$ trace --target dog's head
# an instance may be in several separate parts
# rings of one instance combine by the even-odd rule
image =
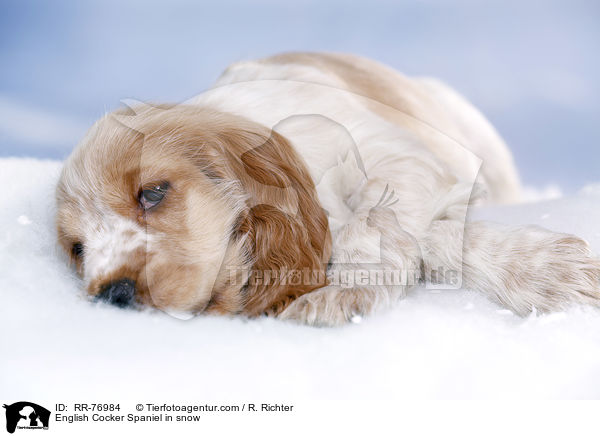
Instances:
[[[106,116],[93,126],[65,164],[57,188],[57,218],[58,238],[84,280],[88,293],[120,306],[127,306],[135,302],[169,311],[261,314],[279,312],[294,298],[324,284],[291,283],[280,276],[266,280],[248,280],[248,271],[323,271],[330,254],[330,236],[325,213],[319,205],[314,185],[302,160],[283,137],[272,131],[240,117],[196,107],[182,105],[169,107],[137,106],[134,115],[122,110]]]

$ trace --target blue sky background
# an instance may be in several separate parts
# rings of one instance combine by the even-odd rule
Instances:
[[[513,149],[525,184],[540,186],[555,182],[568,192],[600,179],[600,2],[593,0],[555,1],[376,1],[362,2],[313,0],[240,2],[229,0],[203,3],[179,0],[159,2],[137,0],[105,1],[57,1],[3,0],[0,9],[0,156],[24,156],[64,158],[95,119],[108,110],[116,108],[122,98],[174,102],[184,100],[207,89],[229,62],[290,50],[323,50],[351,52],[375,58],[404,72],[440,77],[463,93],[490,118]]]

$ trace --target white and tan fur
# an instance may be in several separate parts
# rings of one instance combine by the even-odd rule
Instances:
[[[156,107],[141,104],[102,118],[91,130],[66,163],[57,189],[59,239],[68,251],[76,240],[85,246],[83,258],[75,260],[91,295],[99,294],[102,284],[121,276],[136,281],[136,301],[170,311],[237,313],[254,316],[264,313],[316,325],[335,325],[390,305],[408,291],[414,282],[341,284],[328,281],[298,284],[246,282],[248,269],[308,270],[336,275],[363,269],[408,271],[428,280],[439,270],[460,272],[460,280],[452,284],[478,290],[518,314],[561,309],[573,303],[599,304],[600,298],[600,262],[592,256],[585,242],[573,236],[555,233],[536,227],[509,228],[487,222],[465,222],[469,205],[480,199],[502,203],[519,201],[520,185],[511,154],[495,130],[479,112],[454,91],[432,79],[408,78],[371,60],[349,55],[293,53],[230,66],[211,89],[181,105]],[[141,211],[136,198],[141,187],[167,179],[173,187],[157,211]]]

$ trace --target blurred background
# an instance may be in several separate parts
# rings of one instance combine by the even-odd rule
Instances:
[[[230,0],[199,2],[184,0],[157,2],[145,0],[61,1],[1,0],[0,17],[0,155],[64,159],[95,119],[118,106],[123,98],[162,102],[179,102],[204,91],[230,62],[291,50],[341,51],[369,56],[408,74],[438,76],[461,92],[483,111],[512,147],[525,184],[541,187],[556,183],[564,192],[574,192],[587,183],[600,181],[600,3],[596,0],[496,1],[336,1],[310,0],[245,2]]]

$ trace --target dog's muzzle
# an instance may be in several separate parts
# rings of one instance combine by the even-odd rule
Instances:
[[[129,306],[134,302],[135,288],[135,281],[128,279],[120,279],[103,286],[99,295],[98,293],[97,299],[110,303],[120,308],[124,308]]]

